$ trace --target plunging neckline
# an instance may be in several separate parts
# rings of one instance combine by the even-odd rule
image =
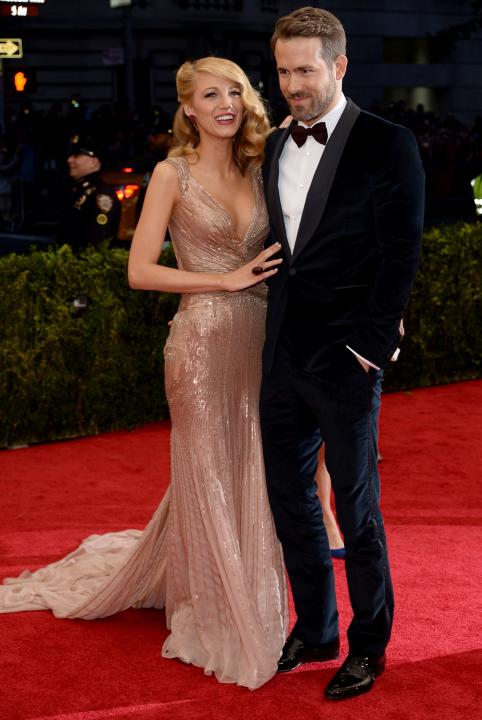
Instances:
[[[231,228],[234,235],[242,242],[246,240],[254,224],[257,212],[258,204],[258,197],[254,174],[250,172],[251,178],[251,182],[254,200],[253,207],[251,214],[251,219],[246,229],[245,233],[241,236],[236,229],[231,214],[218,199],[209,192],[206,188],[195,176],[192,172],[190,164],[186,158],[184,158],[187,166],[190,177],[193,178],[198,186],[222,212],[227,220]]]

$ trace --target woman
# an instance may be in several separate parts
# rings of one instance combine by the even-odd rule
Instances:
[[[176,77],[180,104],[173,127],[177,142],[168,159],[157,166],[149,186],[129,258],[129,282],[134,288],[182,293],[182,298],[165,347],[165,381],[172,422],[171,445],[171,483],[169,491],[144,532],[130,531],[89,538],[72,555],[31,575],[27,573],[0,589],[0,605],[6,611],[50,607],[57,616],[88,619],[107,616],[128,607],[165,607],[168,627],[172,630],[163,647],[163,656],[199,665],[223,682],[233,682],[256,689],[274,675],[287,630],[287,599],[282,558],[268,506],[258,425],[258,405],[266,294],[263,279],[274,274],[280,259],[271,259],[280,246],[261,249],[269,230],[259,171],[269,127],[262,103],[239,67],[226,59],[207,58],[182,65]],[[157,265],[167,226],[177,255],[179,270]]]

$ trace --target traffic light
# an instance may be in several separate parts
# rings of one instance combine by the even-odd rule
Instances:
[[[28,68],[24,66],[20,66],[12,62],[12,66],[5,69],[5,88],[8,94],[19,97],[32,94],[36,89],[36,79],[35,72],[32,68]],[[7,63],[8,61],[4,62],[4,68]]]
[[[28,78],[23,71],[17,71],[14,76],[14,84],[16,92],[25,92],[26,86],[28,83]]]

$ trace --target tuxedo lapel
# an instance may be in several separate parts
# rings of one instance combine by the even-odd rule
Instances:
[[[279,159],[285,143],[290,133],[291,124],[280,135],[274,148],[273,153],[269,167],[269,172],[267,190],[267,205],[272,232],[275,239],[281,241],[285,251],[286,257],[291,258],[291,250],[287,238],[283,214],[280,199],[278,186],[279,172]]]
[[[361,109],[347,98],[347,104],[334,130],[329,139],[315,173],[307,195],[293,252],[292,261],[297,257],[312,237],[322,218],[339,162],[349,135]]]

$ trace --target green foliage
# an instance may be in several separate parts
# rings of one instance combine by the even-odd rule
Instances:
[[[20,255],[12,254],[0,259],[0,304],[2,311],[0,334],[0,446],[85,435],[122,427],[132,427],[167,415],[163,386],[163,348],[168,329],[167,321],[175,314],[178,296],[149,292],[132,291],[128,286],[126,272],[128,254],[126,250],[90,249],[76,258],[67,245],[58,250]],[[76,310],[71,303],[77,296],[86,296],[91,302],[85,310]],[[160,260],[165,264],[173,264],[172,252],[165,252]]]
[[[403,342],[399,361],[393,364],[386,372],[385,389],[392,390],[434,385],[482,376],[482,223],[433,227],[424,234],[420,266],[405,319],[406,337]]]
[[[176,311],[178,297],[174,295],[130,290],[126,277],[127,251],[120,249],[92,248],[75,257],[68,246],[55,250],[0,258],[0,306],[2,310],[0,329],[0,446],[64,438],[135,426],[167,415],[163,384],[163,348],[168,329],[167,323]],[[406,335],[399,361],[387,370],[385,388],[390,390],[430,385],[481,376],[482,358],[482,285],[481,280],[482,224],[436,227],[425,233],[420,269],[405,319]],[[85,310],[76,310],[71,303],[78,296],[87,296],[91,302]],[[174,265],[173,251],[166,251],[160,260],[164,264]]]

